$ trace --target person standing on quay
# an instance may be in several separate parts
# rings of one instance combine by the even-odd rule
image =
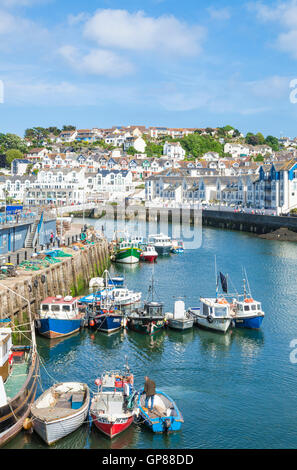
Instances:
[[[145,376],[144,393],[145,391],[146,397],[145,402],[145,406],[148,410],[148,402],[150,398],[150,411],[153,411],[154,399],[156,387],[155,382],[147,377],[149,376]]]

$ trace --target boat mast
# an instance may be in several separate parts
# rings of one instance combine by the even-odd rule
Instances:
[[[215,280],[216,284],[216,300],[218,296],[218,280],[217,269],[216,258],[216,254],[215,256],[215,278],[216,282]]]

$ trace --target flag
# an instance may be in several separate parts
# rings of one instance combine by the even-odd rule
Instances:
[[[220,276],[221,284],[223,292],[227,293],[228,292],[227,279],[220,271]]]

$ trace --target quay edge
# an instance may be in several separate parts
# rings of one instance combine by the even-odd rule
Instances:
[[[65,259],[44,269],[33,272],[24,272],[18,277],[6,279],[0,282],[6,285],[20,295],[29,300],[33,319],[36,315],[41,301],[48,296],[65,295],[71,295],[76,296],[87,286],[91,278],[102,275],[103,271],[109,267],[110,263],[110,259],[107,240],[103,239],[91,245],[86,245],[83,249],[76,252],[73,251],[73,256]],[[14,319],[17,323],[21,323],[27,318],[28,312],[28,303],[1,286],[0,287],[0,319],[9,317]]]

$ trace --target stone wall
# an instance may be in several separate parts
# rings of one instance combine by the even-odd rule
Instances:
[[[48,296],[64,295],[71,295],[75,296],[79,294],[83,288],[87,287],[91,278],[99,276],[103,273],[104,269],[108,268],[110,262],[108,248],[108,244],[105,239],[92,245],[85,246],[84,249],[74,253],[72,257],[66,258],[62,261],[43,270],[32,272],[26,272],[20,276],[1,281],[0,290],[0,318],[4,318],[14,316],[19,322],[23,322],[27,317],[28,309],[28,302],[4,288],[5,285],[30,301],[31,309],[34,318],[38,311],[41,301]]]

